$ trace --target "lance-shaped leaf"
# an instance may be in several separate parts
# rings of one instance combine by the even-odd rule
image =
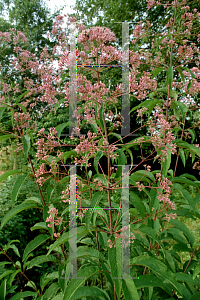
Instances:
[[[2,283],[0,287],[0,298],[1,300],[5,300],[6,294],[6,287],[7,279],[5,279]]]
[[[173,80],[173,68],[174,67],[170,66],[167,71],[167,84],[170,85],[170,89],[171,88]]]
[[[10,300],[19,300],[24,298],[22,297],[31,297],[29,296],[34,297],[35,297],[39,294],[37,292],[25,291],[27,292],[22,292],[17,294],[10,298]],[[32,299],[34,299],[33,297]]]
[[[94,266],[91,266],[87,267],[80,269],[77,273],[75,277],[83,277],[83,279],[77,279],[75,278],[71,280],[66,289],[64,295],[63,300],[72,300],[75,294],[80,287],[84,284],[85,280],[86,280],[93,275],[100,271],[99,268],[99,267]]]
[[[30,148],[30,136],[28,135],[26,135],[22,137],[23,146],[24,156],[26,160],[28,159],[28,155]]]
[[[6,172],[0,176],[0,181],[1,183],[4,179],[5,180],[11,175],[19,173],[23,173],[19,170],[11,170]]]
[[[17,199],[18,194],[24,182],[28,175],[29,174],[23,174],[25,175],[20,175],[15,182],[14,186],[12,190],[12,203],[14,206],[14,204]]]
[[[92,297],[92,299],[94,298],[98,300],[99,298],[99,300],[103,298],[103,299],[110,300],[110,298],[106,292],[97,287],[91,287],[87,286],[85,287],[80,287],[76,292],[71,299],[71,300],[75,300],[82,299],[84,297]]]
[[[57,137],[60,138],[61,133],[66,126],[69,126],[69,122],[65,123],[63,123],[58,125],[58,126],[55,127],[55,131],[57,131]]]
[[[50,238],[49,235],[45,234],[42,234],[36,237],[35,238],[35,239],[28,243],[24,251],[22,261],[24,262],[27,258],[28,254],[31,252],[36,248],[46,241],[46,240]]]
[[[47,254],[48,255],[56,248],[60,245],[68,241],[69,241],[69,232],[66,232],[62,234],[54,243],[50,245],[49,250]],[[88,231],[85,226],[79,226],[77,229],[77,243],[78,241],[78,240],[85,236],[88,232]],[[91,231],[94,231],[94,229],[91,229]],[[73,238],[73,236],[70,237]],[[75,234],[74,235],[75,237]]]
[[[9,134],[7,135],[1,135],[0,137],[0,141],[3,140],[5,141],[6,140],[10,138],[16,138],[16,136],[14,135]]]
[[[40,255],[42,256],[38,256],[33,259],[27,263],[27,270],[33,268],[35,266],[40,266],[40,264],[47,262],[54,262],[58,261],[56,257],[52,255],[47,256],[45,255]]]
[[[165,68],[163,67],[157,67],[159,68],[155,68],[151,73],[152,73],[152,78],[151,76],[152,79],[156,76],[161,72],[165,70]]]
[[[22,98],[23,97],[28,93],[31,91],[28,91],[30,90],[26,91],[22,94],[18,96],[16,100],[16,103],[17,105]]]
[[[122,286],[122,282],[121,277],[123,274],[122,275],[121,256],[121,241],[118,237],[115,241],[116,243],[116,247],[113,246],[113,247],[108,250],[108,257],[111,269],[112,278],[113,277],[118,277],[118,279],[113,279],[115,286],[117,296],[120,298]]]
[[[3,227],[7,222],[9,220],[14,216],[20,212],[26,209],[33,208],[38,208],[38,205],[37,204],[32,202],[33,203],[27,203],[25,200],[24,202],[16,207],[15,207],[8,212],[3,218],[1,222],[1,230]]]
[[[170,167],[171,163],[171,152],[168,148],[167,153],[167,157],[165,157],[165,161],[163,163],[162,161],[163,172],[164,173],[162,173],[165,178],[167,175],[167,173]]]
[[[103,155],[103,152],[99,151],[99,153],[98,151],[94,159],[94,167],[97,173],[99,174],[98,167],[99,160],[100,160]]]
[[[159,103],[163,103],[164,101],[159,99],[155,99],[153,100],[146,100],[141,103],[138,105],[132,108],[129,114],[133,111],[134,111],[142,107],[147,107],[149,110],[149,106],[150,108],[151,112],[153,108]]]
[[[182,289],[180,288],[180,284],[176,281],[174,274],[171,271],[167,270],[167,266],[164,263],[157,259],[153,257],[141,256],[143,255],[135,257],[132,259],[131,260],[131,265],[141,265],[151,269],[156,276],[160,279],[164,278],[166,280],[166,284],[170,284],[169,283],[182,295]]]
[[[195,241],[195,238],[193,234],[190,231],[186,225],[182,222],[176,219],[171,219],[170,222],[171,223],[177,228],[181,231],[183,232],[183,233],[186,237],[191,246],[192,248]]]
[[[131,279],[122,279],[122,287],[125,298],[125,299],[130,300],[138,300],[140,299],[136,288],[135,285],[134,281]]]
[[[178,147],[180,147],[188,149],[190,152],[196,154],[199,158],[200,156],[200,150],[199,148],[184,141],[182,141],[178,139],[176,139],[175,142]]]
[[[103,120],[104,108],[104,103],[101,103],[101,106],[99,112],[100,122],[102,131],[104,132],[104,124]]]

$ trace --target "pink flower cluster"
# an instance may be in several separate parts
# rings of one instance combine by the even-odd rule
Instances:
[[[172,142],[176,139],[175,138],[171,131],[171,124],[167,121],[166,120],[162,110],[160,107],[156,107],[156,109],[153,114],[154,116],[154,120],[152,119],[146,123],[149,125],[149,129],[151,133],[151,140],[156,150],[160,150],[162,154],[161,161],[165,161],[165,159],[167,156],[167,151],[170,150],[172,154],[175,154],[177,150],[176,149],[176,144]],[[156,157],[156,159],[160,157],[159,153]]]
[[[56,133],[55,128],[50,128],[49,131],[50,132],[47,137],[44,132],[45,129],[43,128],[38,132],[38,136],[41,135],[46,136],[44,137],[48,140],[45,142],[44,138],[38,139],[38,141],[36,144],[38,147],[37,151],[36,156],[38,159],[44,160],[46,161],[48,157],[47,152],[52,152],[53,148],[61,146],[60,142],[55,141],[57,132]]]
[[[171,181],[167,178],[163,177],[161,181],[161,173],[157,173],[155,178],[159,180],[159,186],[157,186],[163,190],[163,193],[158,192],[159,195],[156,197],[161,201],[162,201],[164,205],[167,209],[171,209],[175,210],[175,203],[170,201],[170,194],[171,186],[173,185]],[[176,216],[176,214],[172,214],[173,218],[173,220]],[[170,213],[169,217],[171,215]]]
[[[54,207],[52,208],[48,211],[48,215],[49,213],[50,215],[51,216],[47,217],[46,222],[49,222],[54,223],[55,226],[61,225],[60,224],[62,220],[62,217],[57,217],[58,213],[58,210]],[[46,226],[50,227],[53,227],[53,224],[49,224]],[[55,216],[57,219],[58,220],[54,220]]]
[[[78,39],[78,43],[82,43],[83,45],[88,44],[88,41],[93,42],[97,42],[98,46],[103,46],[104,44],[104,42],[109,42],[116,41],[116,38],[114,33],[109,29],[105,27],[91,27],[90,29],[84,30],[79,34]]]
[[[122,247],[125,248],[127,248],[129,244],[130,243],[134,243],[135,236],[134,235],[132,232],[129,234],[129,236],[127,236],[126,231],[124,234],[123,232],[128,229],[128,226],[123,226],[121,232],[122,230],[122,234],[121,235],[117,233],[116,234],[115,240],[117,238],[120,238],[122,243]],[[109,246],[111,249],[113,246],[116,247],[115,241],[114,239],[113,243],[110,238],[108,241],[110,243]],[[125,243],[125,239],[128,239],[127,243],[126,241]],[[130,237],[130,235],[131,235],[133,236]],[[129,240],[131,239],[132,241]]]
[[[84,208],[86,209],[82,208],[77,209],[79,210],[77,215],[75,216],[83,218],[85,213],[88,209],[89,208]]]
[[[130,73],[130,91],[133,92],[135,97],[137,97],[138,100],[142,100],[143,99],[148,95],[150,91],[155,91],[157,87],[157,83],[155,78],[151,79],[151,74],[148,72],[144,72],[144,75],[140,78],[140,82],[138,84],[137,77],[138,73],[139,75],[139,71],[138,71],[133,68],[132,69]]]
[[[69,195],[70,197],[70,192],[68,186],[67,188],[64,192],[63,190],[62,193],[63,196],[61,196],[61,199],[65,199],[66,200],[61,200],[65,203],[70,202]]]

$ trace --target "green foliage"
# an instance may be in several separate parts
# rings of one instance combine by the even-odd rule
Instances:
[[[67,111],[63,106],[63,97],[59,95],[58,104],[48,105],[39,118],[31,112],[37,122],[37,130],[43,128],[47,136],[51,127],[55,127],[58,135],[45,137],[43,143],[45,156],[45,147],[50,145],[48,159],[43,158],[38,161],[36,153],[37,134],[33,129],[25,128],[20,135],[19,141],[21,148],[17,163],[0,176],[0,214],[1,218],[0,239],[0,297],[5,300],[27,298],[44,300],[107,299],[113,300],[146,299],[152,300],[181,298],[185,300],[198,298],[200,282],[200,255],[198,233],[189,226],[190,222],[198,223],[200,218],[199,205],[200,200],[199,181],[194,175],[185,172],[189,160],[199,162],[200,154],[199,146],[193,144],[198,139],[194,127],[187,123],[187,116],[193,116],[193,112],[182,102],[183,98],[192,88],[192,79],[196,78],[190,67],[181,67],[173,61],[172,52],[166,56],[166,49],[162,49],[163,37],[155,37],[155,49],[150,38],[140,39],[133,48],[137,53],[143,44],[144,51],[152,49],[152,61],[159,50],[165,60],[161,67],[151,68],[145,61],[140,68],[140,73],[149,72],[150,79],[156,79],[157,88],[143,98],[141,102],[132,93],[131,114],[140,109],[146,109],[143,120],[147,129],[141,130],[138,138],[127,140],[114,131],[111,121],[104,120],[110,108],[117,114],[120,109],[120,101],[115,105],[108,105],[105,101],[90,103],[94,108],[95,121],[82,120],[82,133],[90,131],[99,135],[91,141],[95,142],[99,137],[97,151],[87,156],[88,151],[87,145],[88,137],[84,137],[80,154],[75,147],[80,142],[78,137],[71,141],[67,136],[61,144],[52,145],[56,138],[60,139],[66,133],[70,124],[66,120]],[[10,20],[17,20],[16,28],[24,27],[29,39],[27,49],[35,49],[36,45],[31,43],[31,33],[37,33],[32,12],[40,10],[40,1],[24,1],[24,15],[18,13],[23,4],[16,0],[10,12]],[[27,108],[21,103],[26,94],[24,82],[20,82],[20,95],[14,95],[13,91],[8,94],[11,98],[8,108],[0,110],[3,131],[13,132],[14,110],[26,112]],[[92,6],[89,14],[97,8],[104,8],[106,22],[111,13],[118,13],[121,20],[128,19],[127,11],[123,14],[123,7],[142,8],[138,16],[143,19],[146,6],[141,0],[137,4],[121,2],[118,7],[112,0],[97,3],[96,8]],[[64,178],[60,181],[53,169],[59,170],[59,164],[74,164],[74,158],[85,160],[74,179],[65,167]],[[119,77],[119,71],[104,72],[101,79],[112,91]],[[165,16],[158,26],[154,25],[151,33],[161,30],[167,21],[172,10],[167,15],[164,7],[155,10],[157,18],[159,12]],[[77,186],[76,215],[72,214],[72,203],[67,200],[62,202],[62,194],[72,202],[73,184]],[[131,161],[131,170],[126,179],[122,197],[121,193],[123,167]],[[15,148],[17,143],[10,140],[18,135],[1,135],[0,139],[3,145],[8,142]],[[132,152],[137,147],[140,151],[140,160],[135,171],[135,159],[139,157]],[[125,263],[130,259],[130,276],[124,276]],[[116,138],[120,143],[109,152],[104,142],[116,144]],[[187,87],[184,95],[179,87],[180,79],[184,85],[187,79]],[[45,172],[38,174],[41,160],[45,167]],[[91,70],[86,79],[96,82]],[[84,114],[87,102],[80,104],[81,113]],[[180,175],[176,174],[179,161],[184,168],[179,171]],[[171,131],[167,129],[171,121],[176,123]],[[153,120],[155,135],[148,127]],[[60,89],[68,78],[63,74]],[[134,122],[132,117],[131,130],[141,122]],[[39,103],[35,110],[42,110],[43,104]],[[189,72],[192,78],[188,81],[185,71]],[[172,147],[176,147],[178,157],[172,152]],[[154,116],[162,109],[162,114],[158,115],[159,122]],[[147,15],[151,20],[153,11],[148,11]],[[46,180],[44,184],[38,183],[38,178]],[[154,161],[151,166],[144,165],[150,160]],[[83,2],[85,11],[90,3]],[[27,72],[28,77],[35,80],[36,78]],[[129,201],[129,208],[125,207],[125,200]],[[52,220],[46,221],[50,214],[51,209]],[[41,9],[40,19],[46,11]],[[178,48],[180,42],[174,34]],[[169,143],[170,137],[174,133],[174,139]],[[176,17],[181,20],[179,9]],[[172,86],[175,80],[179,88]],[[62,154],[57,151],[62,145]],[[137,18],[136,11],[131,15]],[[177,80],[177,72],[181,76]],[[56,115],[50,109],[55,109]],[[169,32],[167,28],[166,39]],[[21,165],[19,158],[23,161]],[[117,168],[112,167],[117,164]]]

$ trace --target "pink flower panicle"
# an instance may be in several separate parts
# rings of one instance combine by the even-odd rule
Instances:
[[[52,225],[53,222],[55,226],[61,225],[60,224],[62,220],[62,217],[58,217],[57,214],[58,216],[58,210],[54,207],[52,208],[47,212],[51,215],[48,218],[47,216],[46,222],[51,222],[51,224],[46,225],[49,227],[53,227],[53,223]],[[53,219],[55,218],[58,218],[55,220]],[[54,215],[54,218],[53,217]]]

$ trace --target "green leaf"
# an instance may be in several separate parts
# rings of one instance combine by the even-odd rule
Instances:
[[[29,229],[32,231],[38,229],[43,229],[41,230],[45,229],[48,230],[48,228],[46,222],[39,222],[41,223],[37,223]]]
[[[117,178],[121,176],[122,174],[122,165],[123,167],[126,163],[126,157],[123,150],[121,149],[117,149],[118,155],[119,153],[118,160],[118,166],[115,177]]]
[[[1,120],[3,115],[6,108],[7,107],[2,107],[0,111],[0,120]]]
[[[171,89],[169,95],[169,96],[174,98],[176,101],[178,97],[178,95],[176,91]],[[159,88],[155,91],[159,92],[162,92],[168,94],[168,87],[164,87],[163,88]]]
[[[179,148],[179,153],[183,164],[185,168],[186,159],[185,161],[185,154],[182,148],[181,151]]]
[[[12,283],[16,275],[22,271],[19,269],[14,272],[13,273],[10,277],[9,280],[9,285],[12,285]]]
[[[33,203],[25,203],[25,200],[24,202],[16,207],[12,208],[3,218],[1,222],[1,230],[3,227],[7,222],[9,220],[14,216],[20,212],[26,209],[33,208],[38,208],[38,206],[37,206]]]
[[[48,186],[50,187],[47,187],[47,190],[46,188],[48,203],[49,201],[50,200],[53,193],[54,189],[52,186]]]
[[[7,279],[5,279],[2,283],[0,287],[0,300],[5,300],[6,294],[6,287]]]
[[[143,224],[137,229],[140,231],[143,233],[144,233],[154,240],[157,240],[156,236],[157,236],[156,232],[153,228],[149,227],[144,224]]]
[[[20,257],[20,255],[18,249],[15,245],[11,245],[8,247],[13,249],[13,250],[16,254],[17,255]]]
[[[62,157],[63,160],[64,158],[64,163],[66,163],[67,158],[74,155],[74,156],[78,153],[74,150],[70,150],[72,151],[68,151],[64,153],[63,153],[61,157]]]
[[[103,152],[99,151],[99,153],[98,151],[94,159],[94,167],[97,173],[99,174],[98,167],[98,163],[102,156],[103,156]]]
[[[93,260],[94,258],[99,259],[102,261],[106,260],[105,259],[104,255],[96,249],[86,246],[79,246],[77,250],[77,253],[75,253],[70,256],[70,261],[68,257],[67,262],[72,261],[75,259],[87,257],[88,259],[92,259]]]
[[[181,77],[183,84],[185,84],[185,77],[180,67],[176,68],[176,69],[179,73]]]
[[[139,213],[142,217],[143,218],[145,217],[146,209],[142,201],[138,196],[138,195],[134,193],[131,190],[130,193],[130,203],[137,209]]]
[[[87,120],[87,124],[88,122],[91,126],[94,132],[97,134],[97,126],[93,121],[89,120]]]
[[[167,71],[167,84],[170,85],[170,89],[171,88],[173,80],[173,68],[174,67],[170,66]]]
[[[134,281],[131,279],[122,279],[122,287],[124,295],[126,300],[138,300],[140,299],[136,288],[135,285]]]
[[[193,281],[196,277],[200,272],[200,264],[197,264],[193,272]]]
[[[69,126],[69,122],[65,123],[63,123],[58,125],[58,126],[55,127],[55,131],[57,131],[57,137],[60,138],[61,133],[66,126]]]
[[[192,283],[198,286],[200,286],[200,280],[197,278],[193,279],[193,278],[192,274],[186,274],[179,272],[178,271],[175,275],[177,281],[187,282]]]
[[[117,279],[113,279],[115,286],[117,296],[120,298],[122,286],[122,282],[121,278],[122,274],[122,270],[121,261],[122,261],[121,256],[122,252],[121,251],[121,241],[118,237],[115,241],[116,245],[116,247],[112,246],[114,247],[108,249],[108,257],[111,269],[111,273],[112,277],[120,277]]]
[[[85,287],[81,287],[79,288],[71,299],[71,300],[82,299],[84,297],[91,297],[99,300],[103,298],[103,299],[110,300],[110,298],[106,292],[97,287],[91,287],[87,286]],[[102,298],[99,298],[100,297]]]
[[[45,292],[44,294],[44,298],[49,299],[51,298],[49,297],[55,296],[55,295],[60,288],[57,283],[55,283],[55,282],[51,284]]]
[[[189,82],[187,86],[187,91],[189,91],[189,90],[192,86],[191,80],[189,80]]]
[[[63,300],[63,293],[59,293],[59,294],[55,296],[52,300]],[[38,300],[39,300],[39,299],[38,298]]]
[[[39,198],[35,197],[29,197],[31,198],[27,198],[24,202],[25,203],[34,203],[34,202],[39,204],[40,206],[42,204],[41,200]]]
[[[4,273],[0,274],[0,280],[9,274],[13,273],[13,270],[6,270]]]
[[[163,67],[157,67],[159,68],[155,68],[151,73],[152,73],[152,79],[160,73],[160,72],[165,70],[165,68]]]
[[[16,138],[16,136],[11,134],[7,134],[9,135],[1,135],[0,137],[0,141],[3,140],[5,140],[11,138]]]
[[[111,132],[107,135],[110,136],[114,136],[118,138],[118,140],[121,140],[123,144],[123,140],[121,136],[122,135],[120,135],[116,133]]]
[[[194,294],[188,299],[191,300],[199,300],[200,298],[200,292],[198,292]]]
[[[16,100],[16,104],[20,103],[19,102],[22,98],[23,97],[31,91],[28,90],[26,91],[22,94],[18,96]]]
[[[28,135],[26,135],[22,137],[23,146],[24,156],[26,160],[28,159],[28,155],[30,148],[30,136]]]
[[[167,153],[167,157],[165,157],[165,161],[163,162],[162,163],[163,169],[163,173],[162,173],[165,178],[167,175],[167,173],[170,167],[171,163],[171,152],[168,148]]]
[[[91,206],[90,207],[94,208],[99,206],[99,202],[102,198],[103,195],[102,194],[99,190],[97,193],[96,191],[92,198],[91,202]]]
[[[140,289],[146,287],[159,287],[166,291],[167,293],[167,286],[163,283],[161,279],[160,279],[154,275],[153,274],[149,275],[145,274],[147,275],[140,275],[138,279],[136,280],[135,281],[135,285],[137,289]],[[170,292],[169,292],[170,294],[171,290],[169,287]]]
[[[27,270],[33,268],[34,266],[38,266],[43,263],[53,261],[53,262],[57,262],[58,260],[55,256],[51,255],[48,256],[44,255],[40,255],[42,256],[38,256],[33,259],[27,263]]]
[[[22,111],[26,114],[26,110],[24,106],[23,105],[18,103],[17,105],[20,107]]]
[[[176,183],[174,183],[173,186],[173,188],[177,190],[185,199],[189,204],[194,211],[195,211],[195,204],[194,200],[188,191],[181,186],[180,184]]]
[[[175,177],[171,179],[171,182],[184,183],[182,184],[190,185],[196,187],[200,186],[198,184],[198,182],[195,182],[188,179],[182,176],[179,177]]]
[[[98,104],[96,104],[95,109],[95,120],[97,120],[98,106]]]
[[[159,103],[163,103],[163,100],[157,99],[152,100],[152,99],[150,100],[146,100],[141,103],[138,105],[132,108],[129,114],[134,111],[141,108],[141,107],[145,107],[149,108],[150,106],[151,110],[151,112],[153,108]]]
[[[199,158],[200,156],[200,149],[197,147],[186,142],[182,141],[178,139],[177,138],[174,142],[176,143],[178,147],[180,147],[188,149],[190,152],[196,154]]]
[[[101,106],[99,111],[100,123],[103,134],[104,132],[104,124],[103,120],[104,108],[104,103],[101,103]]]
[[[6,172],[0,176],[0,182],[1,182],[11,175],[19,173],[23,173],[19,170],[11,170]]]
[[[66,289],[64,295],[63,300],[72,300],[75,294],[80,287],[84,284],[85,280],[86,280],[90,277],[98,272],[99,272],[99,267],[91,266],[87,267],[86,267],[79,270],[76,275],[74,279],[71,280]],[[78,277],[83,277],[83,279],[78,279]],[[76,278],[77,275],[77,280]]]
[[[3,261],[5,262],[0,262],[0,266],[4,266],[6,264],[13,264],[11,262]]]
[[[187,227],[184,223],[176,219],[170,219],[170,223],[177,227],[179,230],[183,232],[183,233],[186,237],[191,246],[192,248],[195,241],[195,237],[194,236]]]
[[[55,111],[57,111],[62,103],[67,100],[64,98],[60,100],[58,100],[60,101],[56,103],[54,107]]]
[[[163,277],[182,295],[182,291],[180,288],[180,286],[176,280],[174,275],[171,271],[167,270],[167,266],[162,262],[160,260],[153,257],[144,256],[140,255],[142,256],[133,257],[135,258],[131,259],[131,265],[141,265],[151,269],[156,275],[159,279]]]
[[[35,297],[39,294],[36,292],[27,291],[25,292],[21,292],[17,294],[10,298],[10,300],[20,300],[24,298],[22,297],[28,297],[33,296]]]
[[[56,248],[60,245],[68,241],[69,239],[69,232],[66,232],[62,234],[54,243],[50,245],[49,250],[47,254],[48,255]],[[77,243],[78,241],[78,236],[80,240],[80,238],[81,238],[88,233],[88,231],[85,226],[80,226],[78,227],[77,228]],[[94,231],[92,228],[91,231]],[[73,236],[70,237],[73,238]],[[75,234],[74,235],[75,237]]]
[[[24,262],[27,258],[28,254],[34,250],[36,248],[42,244],[48,239],[50,238],[49,235],[46,234],[42,234],[36,237],[32,241],[28,243],[24,251],[22,261]]]
[[[192,139],[191,138],[191,143],[193,143],[196,137],[196,135],[195,131],[191,129],[187,129],[186,131],[189,131],[191,135]]]
[[[14,186],[12,190],[12,203],[14,206],[14,204],[17,199],[18,194],[24,182],[28,175],[29,174],[23,174],[25,175],[20,175],[15,182]]]
[[[166,232],[168,236],[171,234],[172,234],[174,240],[178,242],[181,242],[183,244],[187,244],[187,242],[186,238],[181,231],[174,227],[169,229],[168,228],[167,232],[165,230],[165,234]]]
[[[173,273],[177,272],[176,271],[175,266],[174,259],[170,252],[171,251],[167,251],[166,249],[165,253],[166,257],[166,261],[167,261]]]
[[[196,78],[193,72],[187,67],[183,67],[184,70],[188,71],[191,75],[194,80]]]

